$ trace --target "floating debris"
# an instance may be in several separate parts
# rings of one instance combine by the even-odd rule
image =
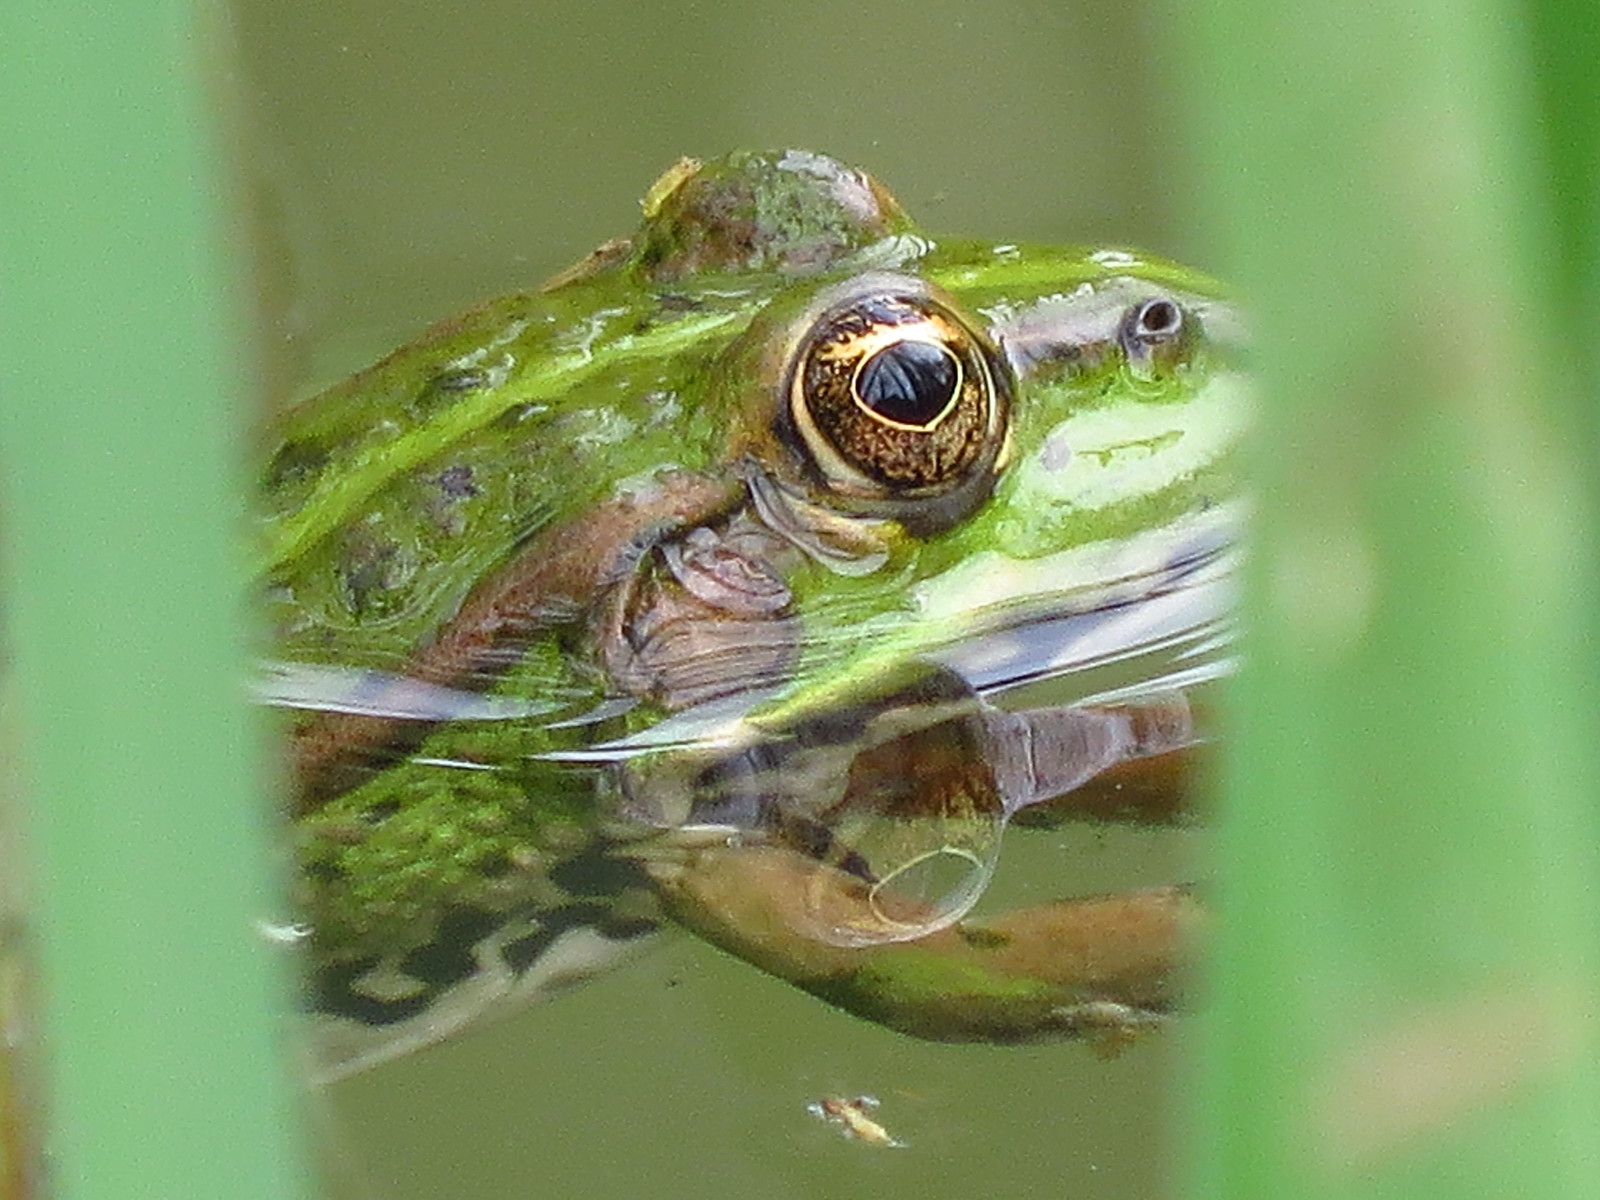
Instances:
[[[828,1097],[807,1105],[807,1111],[819,1119],[838,1128],[844,1137],[865,1142],[871,1145],[888,1148],[904,1148],[906,1144],[894,1138],[885,1127],[867,1114],[879,1107],[880,1103],[874,1096],[864,1095],[851,1099]]]

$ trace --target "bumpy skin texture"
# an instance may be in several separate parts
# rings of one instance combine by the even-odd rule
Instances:
[[[1204,735],[1181,684],[1124,691],[1121,701],[1030,710],[1026,680],[1072,673],[1075,651],[1057,639],[1050,659],[973,670],[951,665],[975,639],[1033,627],[1098,632],[1119,614],[1196,599],[1194,615],[1166,617],[1168,635],[1196,640],[1220,619],[1214,588],[1230,537],[1231,459],[1243,412],[1232,315],[1204,276],[1130,253],[930,241],[874,179],[819,155],[791,151],[677,165],[650,192],[639,232],[608,244],[537,290],[504,297],[436,326],[380,363],[284,415],[269,433],[261,539],[279,659],[294,665],[287,723],[294,837],[321,1005],[375,1025],[426,1018],[437,996],[485,970],[483,946],[497,938],[493,967],[516,979],[565,931],[597,923],[620,939],[669,914],[756,964],[877,1021],[926,1036],[1009,1039],[1130,1024],[1170,1005],[1180,949],[1199,917],[1181,891],[1048,907],[891,946],[829,945],[786,911],[876,879],[858,850],[837,841],[867,763],[906,732],[906,678],[964,712],[972,762],[907,755],[893,811],[952,795],[973,812],[1179,820],[1188,798],[1187,757]],[[731,703],[714,738],[702,722],[678,751],[604,752],[605,745],[690,719]],[[826,345],[833,400],[814,405],[804,361],[812,345]],[[1100,655],[1139,661],[1156,643],[1140,632]],[[896,338],[935,339],[880,355],[883,326]],[[707,843],[689,828],[710,821],[735,829]],[[811,794],[824,776],[842,783],[824,802]],[[792,777],[761,782],[774,760]],[[838,420],[866,436],[842,443]]]

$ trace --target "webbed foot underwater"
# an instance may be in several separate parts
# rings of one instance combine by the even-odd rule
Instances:
[[[376,365],[285,413],[271,431],[262,488],[263,588],[277,637],[268,699],[284,710],[297,887],[328,1074],[338,1074],[440,1039],[466,1023],[600,968],[667,920],[861,1017],[925,1038],[1007,1041],[1140,1030],[1173,1009],[1205,915],[1183,886],[1074,898],[977,919],[969,915],[1004,862],[1003,842],[1043,823],[1189,820],[1194,759],[1210,738],[1207,692],[1229,668],[1230,595],[1240,510],[1232,462],[1248,416],[1238,319],[1213,280],[1133,252],[936,239],[922,232],[876,180],[823,156],[794,151],[677,164],[646,195],[642,225],[545,283],[444,321]]]

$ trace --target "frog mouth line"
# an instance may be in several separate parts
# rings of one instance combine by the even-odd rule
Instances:
[[[1141,693],[1201,683],[1232,672],[1230,619],[1236,562],[1225,541],[1199,535],[1160,568],[1158,583],[1136,573],[1088,590],[1075,610],[1062,612],[1059,595],[1047,614],[997,611],[990,627],[927,648],[921,656],[960,675],[983,699],[1039,681],[1077,676],[1086,681],[1076,702],[1090,704],[1124,700]],[[574,728],[604,723],[629,712],[640,702],[632,696],[607,697],[594,704],[591,696],[529,698],[451,687],[380,669],[274,660],[265,664],[252,689],[252,699],[269,707],[362,714],[423,723],[540,720],[545,728]],[[643,731],[583,748],[548,751],[536,756],[543,761],[581,763],[623,762],[644,753],[731,745],[749,738],[746,721],[781,700],[789,685],[773,683],[736,691],[673,713]],[[1157,654],[1167,658],[1165,670],[1141,674],[1138,683],[1093,684],[1093,668]]]
[[[931,650],[927,658],[962,674],[981,697],[1136,654],[1178,646],[1194,663],[1177,662],[1171,669],[1137,684],[1084,692],[1082,703],[1102,703],[1153,690],[1186,686],[1222,677],[1234,668],[1227,654],[1233,635],[1222,623],[1204,622],[1171,629],[1173,614],[1141,614],[1150,629],[1139,642],[1120,642],[1112,652],[1096,653],[1080,628],[1093,619],[1105,623],[1122,605],[1036,623],[1006,625],[963,645]],[[252,687],[252,700],[268,707],[361,714],[432,724],[449,721],[486,722],[529,720],[560,715],[542,724],[548,728],[571,728],[601,724],[632,711],[640,702],[634,697],[609,697],[576,713],[559,701],[493,694],[430,683],[400,673],[328,664],[273,661],[266,663]],[[640,733],[579,749],[547,751],[535,756],[543,761],[582,763],[621,762],[642,753],[730,744],[745,720],[782,698],[787,686],[776,684],[726,695],[673,714]],[[1019,663],[1020,652],[995,644],[1000,637],[1014,644],[1020,629],[1040,634],[1028,645],[1025,670]],[[1174,595],[1172,609],[1195,597]],[[1199,585],[1215,589],[1215,579]]]

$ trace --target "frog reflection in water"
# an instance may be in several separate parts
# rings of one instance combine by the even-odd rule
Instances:
[[[1209,279],[1133,253],[929,240],[875,180],[823,156],[791,151],[678,164],[650,190],[638,233],[607,244],[536,291],[505,297],[439,325],[377,365],[285,414],[272,433],[262,534],[279,657],[268,697],[286,710],[299,890],[330,1074],[396,1055],[591,971],[667,918],[829,1002],[919,1037],[1001,1041],[1135,1029],[1169,1011],[1201,912],[1183,887],[1065,900],[977,921],[968,915],[994,872],[1007,823],[1183,819],[1193,751],[1204,742],[1203,687],[1226,669],[1227,578],[1238,514],[1230,468],[1245,409],[1235,318]]]

